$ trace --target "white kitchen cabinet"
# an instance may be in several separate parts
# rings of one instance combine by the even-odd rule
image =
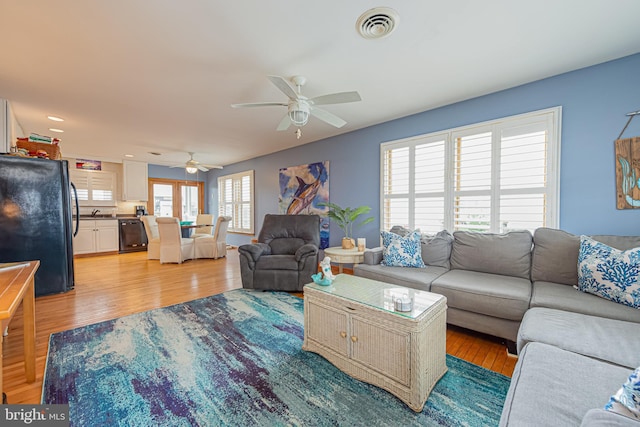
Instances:
[[[84,254],[119,251],[119,247],[118,220],[87,220],[82,217],[78,229],[78,233],[75,237],[73,242],[74,254]]]
[[[123,163],[123,200],[128,201],[148,201],[148,164],[143,162],[124,160]]]
[[[117,178],[115,172],[109,171],[97,171],[77,169],[70,169],[70,178],[76,187],[78,200],[80,206],[116,206],[116,194]]]

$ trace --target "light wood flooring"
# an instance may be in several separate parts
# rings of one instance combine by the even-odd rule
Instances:
[[[26,384],[24,373],[22,337],[22,311],[20,307],[9,327],[9,335],[4,338],[4,392],[8,395],[8,403],[40,403],[42,384],[50,334],[139,312],[175,304],[235,289],[241,288],[241,282],[237,250],[230,249],[226,258],[215,260],[191,260],[181,265],[173,264],[160,265],[157,260],[147,260],[145,252],[79,258],[75,260],[76,289],[67,293],[36,298],[36,383]],[[505,345],[500,340],[453,327],[447,327],[447,353],[511,377],[517,358],[507,355]]]

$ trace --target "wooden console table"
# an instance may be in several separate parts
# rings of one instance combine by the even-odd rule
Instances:
[[[35,301],[34,276],[40,264],[40,260],[17,263],[22,265],[8,268],[0,268],[0,321],[3,332],[22,301],[23,307],[23,321],[25,372],[27,382],[31,383],[35,381],[35,366],[36,362],[35,349]],[[2,342],[0,338],[0,390],[2,390],[3,378],[2,364],[3,360],[2,353]]]

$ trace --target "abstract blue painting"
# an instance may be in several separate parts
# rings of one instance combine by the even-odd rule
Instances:
[[[279,169],[279,214],[318,214],[321,218],[321,249],[327,248],[329,244],[329,229],[328,206],[318,206],[319,203],[325,203],[329,201],[329,161],[325,161]]]

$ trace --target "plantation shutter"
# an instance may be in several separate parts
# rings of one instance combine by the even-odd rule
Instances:
[[[483,231],[489,231],[491,224],[491,199],[492,177],[492,132],[483,132],[464,136],[454,136],[454,169],[453,210],[454,219],[453,224],[454,230]]]
[[[559,134],[561,109],[558,107],[431,134],[383,143],[381,147],[381,196],[382,230],[388,230],[398,225],[432,234],[444,229],[452,231],[461,230],[484,232],[502,232],[525,229],[532,231],[539,227],[557,227],[558,219],[557,205],[559,170],[558,166],[560,149]]]
[[[254,234],[253,215],[254,209],[253,190],[254,186],[253,179],[253,171],[249,171],[218,178],[219,198],[218,215],[231,216],[232,220],[229,225],[228,231]]]
[[[548,136],[547,123],[542,121],[503,128],[501,133],[500,150],[500,171],[499,186],[500,190],[499,211],[499,224],[501,232],[519,229],[534,229],[546,225],[546,208],[548,184],[547,180],[548,170],[547,154],[548,150]]]

